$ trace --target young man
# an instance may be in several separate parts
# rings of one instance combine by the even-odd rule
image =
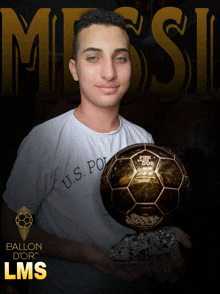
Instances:
[[[99,191],[101,175],[105,164],[116,152],[129,145],[142,142],[153,143],[152,135],[118,115],[120,101],[127,90],[129,86],[131,74],[131,62],[129,52],[129,38],[125,30],[124,20],[119,16],[111,12],[93,11],[83,16],[79,24],[79,30],[75,41],[74,60],[70,60],[69,67],[74,80],[79,82],[81,102],[77,108],[35,127],[23,141],[19,149],[17,159],[7,184],[7,189],[3,195],[4,203],[2,211],[2,231],[8,242],[22,242],[14,220],[18,210],[24,206],[31,210],[31,214],[35,214],[36,225],[32,225],[26,243],[43,243],[42,256],[37,259],[44,261],[47,266],[47,277],[43,280],[33,280],[30,287],[31,293],[127,293],[131,287],[128,282],[134,281],[145,274],[160,274],[164,279],[168,279],[163,266],[159,267],[157,262],[153,263],[151,268],[147,263],[141,266],[128,264],[120,265],[111,260],[108,254],[108,249],[127,234],[135,232],[122,226],[110,217],[104,208]],[[166,264],[170,269],[170,273],[174,273],[171,267],[182,265],[182,260],[180,255]],[[187,235],[176,228],[178,239],[186,246],[190,246]]]

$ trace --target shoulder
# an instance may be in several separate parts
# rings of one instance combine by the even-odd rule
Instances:
[[[122,122],[123,128],[125,128],[125,130],[132,134],[136,134],[134,135],[141,138],[144,138],[145,142],[152,143],[154,144],[154,141],[152,135],[147,131],[143,128],[129,121],[121,116],[120,115],[120,119]]]
[[[73,109],[72,109],[60,115],[46,121],[45,122],[38,125],[33,129],[41,130],[48,129],[58,130],[62,129],[65,124],[70,120],[73,114]]]
[[[22,147],[27,146],[32,147],[37,150],[38,149],[55,148],[57,143],[64,128],[68,128],[70,124],[71,118],[71,113],[74,111],[72,110],[42,123],[34,127],[30,132],[23,140],[20,146],[19,151]]]

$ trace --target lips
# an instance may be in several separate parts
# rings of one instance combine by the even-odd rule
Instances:
[[[100,86],[96,86],[102,93],[107,94],[114,94],[117,90],[119,87],[119,85],[98,85]]]
[[[111,88],[117,88],[120,86],[118,85],[100,85],[96,87],[101,88],[108,88],[106,89]]]

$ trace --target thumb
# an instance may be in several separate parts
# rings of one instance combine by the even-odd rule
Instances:
[[[177,227],[173,227],[173,230],[176,235],[178,240],[183,246],[187,248],[191,248],[192,246],[192,244],[190,240],[190,236],[178,228]]]

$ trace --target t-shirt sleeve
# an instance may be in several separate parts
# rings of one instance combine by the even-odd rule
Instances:
[[[150,133],[144,129],[142,129],[145,139],[145,141],[146,143],[155,144],[154,140],[151,134],[152,133]]]
[[[151,134],[149,134],[149,143],[154,144],[155,144],[154,140]]]
[[[34,214],[39,206],[51,189],[53,184],[53,166],[54,162],[53,155],[53,145],[46,131],[36,126],[22,142],[19,148],[16,160],[7,183],[6,186],[6,190],[3,195],[3,199],[13,211],[17,213],[18,210],[24,206],[31,210],[31,214]]]

